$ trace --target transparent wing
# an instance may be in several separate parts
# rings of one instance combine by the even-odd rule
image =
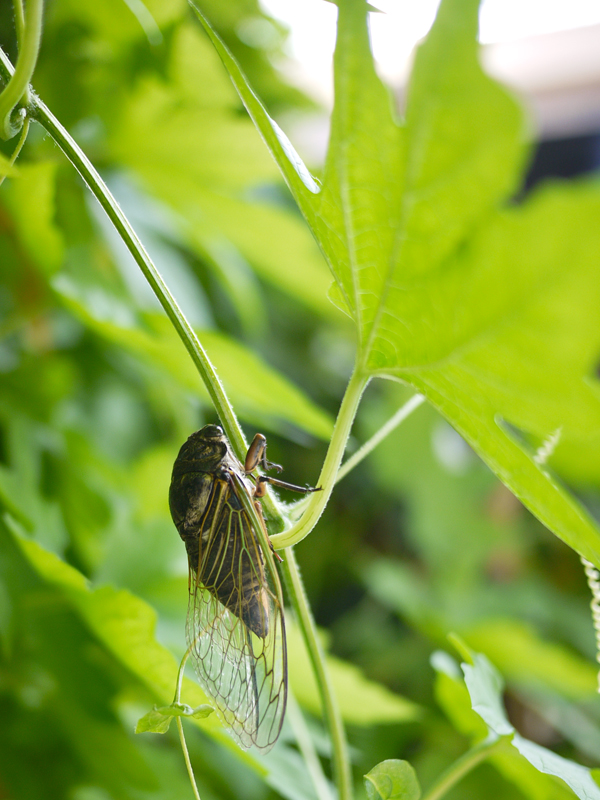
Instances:
[[[266,576],[263,556],[248,517],[227,482],[217,480],[199,540],[198,570],[190,564],[190,594],[186,630],[188,642],[200,684],[215,703],[218,715],[240,746],[246,749],[253,745],[266,752],[273,746],[279,734],[285,711],[287,691],[287,670],[284,620],[279,587],[272,588]]]

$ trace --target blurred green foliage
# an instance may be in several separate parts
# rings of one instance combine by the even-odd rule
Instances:
[[[167,512],[167,490],[173,458],[189,433],[214,417],[201,383],[137,269],[72,168],[34,125],[16,170],[0,189],[0,791],[0,798],[91,800],[188,797],[190,790],[175,734],[134,736],[135,721],[154,705],[170,703],[183,643],[188,581],[185,553]],[[354,337],[349,322],[326,298],[330,274],[308,230],[289,202],[277,171],[197,20],[181,0],[145,2],[150,15],[135,16],[134,3],[57,0],[48,6],[34,87],[98,166],[205,345],[250,436],[258,427],[269,435],[269,454],[296,483],[315,481],[352,359]],[[357,779],[385,759],[409,758],[425,790],[483,731],[468,706],[465,685],[429,667],[429,657],[456,630],[472,648],[487,654],[507,678],[506,703],[512,722],[522,735],[590,767],[600,759],[600,726],[588,592],[577,556],[536,521],[430,406],[422,406],[339,486],[317,530],[297,548],[307,591],[332,653],[331,668],[349,734]],[[534,447],[566,407],[573,421],[554,463],[593,506],[598,486],[598,452],[582,433],[597,415],[597,388],[567,392],[598,353],[594,341],[584,345],[594,294],[570,339],[549,336],[538,359],[539,321],[574,307],[559,279],[552,298],[539,294],[538,261],[518,287],[501,273],[519,248],[537,249],[571,222],[567,251],[579,246],[592,223],[598,189],[585,186],[544,190],[526,211],[527,226],[509,210],[469,245],[461,292],[472,291],[478,324],[505,326],[491,365],[512,368],[522,358],[522,379],[536,360],[541,378],[533,388],[508,380],[515,425]],[[506,96],[483,79],[471,96],[449,96],[445,107],[429,109],[422,98],[436,89],[417,82],[412,92],[461,145],[463,193],[422,176],[411,189],[446,212],[457,207],[455,221],[439,230],[415,211],[409,262],[417,271],[423,242],[431,239],[437,266],[497,196],[516,190],[525,153],[511,144],[520,116]],[[266,758],[240,752],[211,716],[190,729],[189,744],[202,798],[313,798],[315,792],[287,722],[280,745]],[[202,6],[274,117],[311,104],[283,83],[270,64],[283,43],[283,32],[252,0],[210,1]],[[564,784],[531,772],[501,754],[472,773],[447,797],[567,797]],[[437,289],[436,299],[404,352],[438,359],[473,334],[473,317],[445,317],[442,304],[462,295]],[[367,389],[352,445],[369,438],[411,394],[399,382],[383,381]],[[301,645],[291,631],[291,683],[324,762],[330,754],[318,714],[319,703]],[[574,291],[585,296],[592,272],[581,244]],[[0,9],[1,42],[15,58],[11,8]],[[460,136],[463,117],[475,120],[471,137],[491,143],[485,157]],[[489,306],[479,305],[476,281],[482,262],[493,289]],[[456,45],[455,73],[472,69],[473,53],[460,40]],[[489,91],[500,109],[481,119],[476,112]],[[197,706],[205,698],[190,680],[184,689],[184,701]],[[389,99],[376,87],[369,96],[369,113]],[[424,53],[422,76],[443,75]],[[449,168],[443,147],[429,162]],[[548,367],[547,352],[555,352],[560,374]],[[462,384],[464,407],[478,394]],[[409,116],[407,130],[419,132],[420,119]],[[541,429],[529,423],[542,406]],[[532,295],[539,305],[523,311]]]

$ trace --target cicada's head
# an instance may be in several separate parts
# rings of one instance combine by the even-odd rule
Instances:
[[[225,458],[229,448],[227,440],[221,426],[210,424],[192,434],[183,445],[180,450],[174,465],[173,475],[190,472],[215,472]]]

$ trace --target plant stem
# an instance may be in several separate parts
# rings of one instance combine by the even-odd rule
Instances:
[[[340,467],[336,477],[336,484],[341,480],[361,461],[374,450],[377,445],[386,437],[417,408],[425,401],[425,397],[420,394],[415,394],[366,442]]]
[[[242,430],[215,370],[192,328],[170,292],[159,272],[113,196],[92,164],[67,131],[41,101],[36,98],[33,103],[32,116],[44,127],[78,171],[106,213],[149,283],[188,351],[207,389],[231,443],[238,455],[245,453],[247,446]]]
[[[194,642],[189,645],[181,660],[178,671],[176,685],[176,689],[174,698],[173,703],[179,703],[180,701],[181,690],[185,667],[188,658],[191,652],[193,645],[196,643]]]
[[[14,165],[27,138],[30,125],[30,120],[28,116],[24,122],[18,142],[10,158],[9,163],[11,167]],[[0,176],[0,184],[1,186],[7,176],[6,174]]]
[[[287,709],[286,713],[293,730],[297,744],[312,780],[316,795],[319,800],[333,800],[329,784],[324,773],[309,730],[300,708],[291,690],[288,690]]]
[[[13,0],[15,26],[18,50],[20,50],[22,46],[23,36],[24,36],[25,22],[23,6],[22,0]]]
[[[496,750],[500,749],[504,743],[502,738],[495,738],[491,741],[487,739],[472,748],[456,761],[442,774],[438,780],[421,798],[421,800],[439,800],[457,783],[469,772],[473,769],[481,762],[487,758]]]
[[[353,788],[349,756],[343,723],[331,681],[325,663],[325,656],[318,637],[315,623],[307,600],[293,548],[289,548],[285,553],[283,569],[289,594],[292,600],[297,620],[307,647],[317,682],[325,716],[332,743],[334,776],[338,791],[338,800],[352,800]]]
[[[317,485],[322,491],[313,493],[305,507],[300,520],[287,530],[272,536],[271,541],[275,549],[289,547],[297,543],[307,536],[316,525],[328,502],[335,484],[339,468],[347,443],[361,397],[370,379],[356,368],[351,377],[340,407],[326,456]]]
[[[43,0],[27,0],[24,18],[24,28],[20,38],[18,59],[14,73],[0,96],[0,134],[3,139],[9,139],[18,133],[22,126],[23,117],[17,125],[12,122],[11,115],[16,105],[23,99],[27,105],[30,101],[29,85],[36,63],[41,39],[43,8]],[[17,28],[21,27],[19,23],[19,16],[17,13]]]
[[[183,730],[183,726],[181,717],[177,715],[176,720],[179,733],[180,741],[188,774],[194,795],[197,800],[201,800],[196,783],[191,763]]]

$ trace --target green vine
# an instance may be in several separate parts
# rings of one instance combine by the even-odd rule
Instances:
[[[14,113],[16,106],[22,102],[26,106],[30,104],[32,98],[29,86],[37,60],[41,39],[43,8],[43,0],[27,0],[24,16],[20,2],[17,7],[15,16],[19,33],[19,52],[16,68],[11,73],[6,85],[0,97],[0,136],[7,141],[21,131],[27,113],[24,107]]]

